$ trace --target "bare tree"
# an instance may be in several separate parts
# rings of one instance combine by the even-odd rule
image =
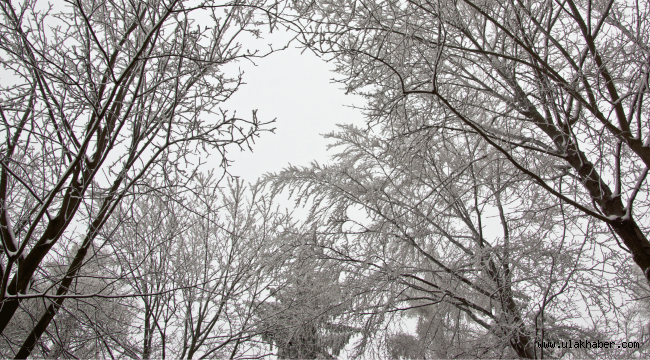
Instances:
[[[229,145],[245,146],[265,126],[255,117],[244,120],[219,109],[218,104],[228,98],[241,85],[241,75],[230,78],[218,69],[227,62],[264,55],[245,48],[237,40],[243,36],[258,36],[260,24],[275,30],[283,10],[278,4],[261,0],[228,2],[163,0],[146,2],[69,0],[56,10],[52,6],[28,0],[19,3],[1,1],[0,55],[4,71],[12,77],[1,85],[0,115],[5,136],[1,149],[0,196],[0,226],[2,238],[2,263],[0,269],[0,331],[8,342],[5,331],[25,297],[46,296],[50,302],[18,353],[17,357],[27,357],[61,306],[95,239],[111,214],[125,196],[132,196],[137,184],[139,191],[155,178],[162,185],[187,182],[200,159],[211,152],[219,152],[225,165],[225,147]],[[49,257],[73,245],[79,246],[52,293],[42,293],[31,285]]]
[[[137,351],[144,358],[159,357],[188,358],[217,358],[251,356],[262,351],[252,339],[258,335],[254,319],[257,309],[268,297],[270,284],[275,284],[276,269],[279,265],[276,236],[290,225],[290,216],[273,211],[271,199],[256,187],[247,189],[239,179],[232,181],[222,190],[211,176],[197,175],[194,188],[186,193],[153,194],[135,199],[133,204],[124,204],[107,230],[116,229],[105,235],[107,244],[121,268],[113,277],[117,281],[128,284],[127,294],[141,294],[133,311],[137,320],[130,324],[134,329],[133,336],[143,340]]]
[[[649,2],[579,1],[419,1],[332,1],[298,2],[297,8],[306,18],[305,44],[318,53],[333,55],[348,90],[366,95],[369,101],[367,111],[372,121],[388,125],[385,129],[398,134],[420,131],[450,147],[456,147],[454,139],[465,134],[476,137],[493,148],[520,173],[551,196],[598,221],[598,226],[612,231],[608,243],[622,242],[621,246],[650,280],[650,243],[648,239],[648,183],[646,178],[650,164],[650,133],[647,113],[650,63]]]
[[[271,284],[277,288],[281,281],[277,275],[287,254],[277,249],[282,243],[275,238],[292,226],[289,215],[274,211],[272,199],[261,192],[259,187],[246,188],[240,180],[231,180],[225,188],[219,187],[218,178],[196,174],[192,189],[179,193],[166,187],[150,186],[158,190],[123,201],[100,233],[69,289],[70,298],[63,304],[37,344],[34,355],[49,358],[68,357],[81,358],[104,357],[153,358],[238,358],[242,356],[263,356],[268,352],[259,344],[260,330],[257,322],[260,307],[269,300]],[[66,266],[53,264],[46,266],[52,274],[37,287],[55,289],[56,283]],[[37,305],[38,311],[22,311],[19,315],[41,314],[49,301],[46,297],[23,300],[22,304]],[[25,332],[12,331],[16,337],[24,338]]]
[[[282,234],[284,258],[285,262],[279,269],[274,285],[270,290],[269,298],[258,307],[258,331],[261,335],[262,340],[276,347],[276,355],[281,359],[335,359],[350,341],[353,335],[360,333],[361,329],[349,325],[350,317],[345,315],[350,309],[345,281],[339,281],[341,267],[338,263],[323,257],[320,249],[312,247],[306,240],[314,235],[289,228]]]
[[[359,355],[369,356],[364,341],[375,342],[381,358],[389,355],[406,358],[509,357],[536,358],[561,355],[568,350],[546,350],[536,347],[536,343],[545,341],[566,342],[572,339],[601,339],[625,333],[626,317],[634,307],[631,288],[615,279],[628,277],[626,258],[614,244],[603,243],[603,234],[596,220],[554,198],[535,186],[495,149],[474,136],[461,134],[445,142],[423,131],[395,134],[387,123],[369,129],[344,126],[340,132],[330,135],[342,149],[332,165],[288,169],[267,179],[279,191],[290,189],[298,201],[311,204],[309,220],[319,230],[307,243],[344,276],[347,300],[366,330],[358,345]],[[389,330],[401,321],[400,315],[417,319],[417,334]],[[588,357],[605,355],[600,349],[576,350],[574,354]]]

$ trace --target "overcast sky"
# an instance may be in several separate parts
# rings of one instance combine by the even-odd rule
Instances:
[[[258,118],[262,121],[277,118],[275,134],[265,132],[257,139],[252,151],[241,152],[235,148],[230,148],[229,158],[235,160],[229,169],[231,174],[239,176],[248,182],[254,182],[259,177],[268,172],[276,172],[289,165],[308,165],[313,159],[321,163],[326,162],[333,151],[326,152],[327,141],[320,135],[336,130],[336,124],[351,123],[363,125],[363,118],[360,110],[345,107],[353,104],[363,106],[363,97],[346,95],[340,84],[335,84],[330,81],[336,74],[332,72],[333,64],[324,62],[311,53],[306,52],[301,54],[299,49],[291,48],[256,61],[257,67],[244,61],[233,65],[245,71],[243,79],[246,84],[227,102],[223,105],[224,109],[237,110],[238,116],[249,118],[253,109],[258,109]]]

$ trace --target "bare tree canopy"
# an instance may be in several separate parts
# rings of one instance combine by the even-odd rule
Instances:
[[[480,138],[549,195],[577,209],[608,227],[650,280],[650,243],[648,239],[648,183],[646,178],[650,161],[650,133],[647,109],[648,75],[650,68],[650,50],[647,45],[650,34],[650,5],[646,2],[584,1],[433,1],[397,1],[301,2],[297,7],[305,18],[312,19],[304,36],[304,43],[318,53],[333,55],[348,89],[368,97],[367,113],[371,121],[386,124],[383,131],[399,134],[425,132],[453,147],[456,137],[466,135]]]
[[[333,165],[290,168],[269,179],[278,190],[289,189],[312,206],[310,214],[324,236],[312,245],[327,249],[325,256],[349,264],[350,272],[366,278],[368,291],[378,296],[370,303],[358,304],[358,310],[395,300],[392,310],[423,306],[419,324],[441,329],[437,338],[418,331],[418,338],[406,335],[381,343],[397,357],[457,356],[526,357],[561,356],[565,353],[534,348],[535,342],[628,333],[625,322],[634,306],[625,310],[615,299],[635,299],[632,283],[634,276],[623,259],[631,257],[648,281],[650,277],[649,200],[647,174],[650,163],[650,120],[648,116],[650,9],[648,2],[580,1],[316,1],[295,2],[303,20],[302,42],[307,48],[335,63],[346,90],[365,96],[368,129],[344,128],[333,136],[344,148]],[[572,308],[599,312],[600,320],[571,319]],[[454,307],[459,319],[439,318],[444,305]],[[349,215],[353,208],[364,209],[366,219]],[[445,346],[445,341],[461,337],[464,345]],[[605,356],[585,352],[580,356]]]
[[[422,131],[390,138],[378,130],[343,126],[340,131],[329,135],[343,149],[334,158],[334,164],[292,167],[266,179],[279,191],[289,188],[301,203],[310,204],[310,222],[314,233],[303,246],[311,247],[315,253],[313,262],[339,273],[344,295],[337,305],[347,310],[347,325],[365,329],[362,340],[357,343],[358,356],[368,356],[375,351],[382,357],[392,353],[395,358],[536,358],[561,356],[564,352],[537,348],[535,344],[549,341],[566,343],[573,339],[598,340],[616,335],[644,342],[648,340],[643,317],[639,317],[636,299],[647,297],[647,286],[641,273],[632,271],[628,258],[613,241],[607,242],[597,220],[583,214],[545,194],[488,145],[470,136],[458,136],[454,141],[465,146],[458,150]],[[573,350],[579,357],[630,356],[628,350],[617,351]],[[385,327],[410,319],[417,320],[417,332]],[[466,151],[475,155],[468,159]]]
[[[43,2],[29,0],[19,2],[1,1],[0,54],[4,74],[10,78],[1,85],[0,114],[4,139],[1,146],[0,195],[0,224],[2,240],[2,262],[0,266],[0,330],[3,334],[25,297],[39,296],[40,292],[31,286],[42,274],[42,267],[51,255],[77,245],[77,251],[53,285],[52,301],[16,356],[27,356],[62,304],[93,242],[112,213],[124,198],[136,196],[153,184],[181,188],[193,177],[195,169],[211,152],[223,155],[219,161],[226,165],[225,148],[230,145],[244,146],[265,127],[254,115],[245,120],[220,109],[219,104],[230,97],[241,83],[241,75],[230,76],[219,71],[221,66],[232,61],[266,55],[241,45],[240,40],[258,37],[260,25],[272,30],[280,25],[283,8],[274,3],[261,0],[228,2],[163,0],[157,1],[65,1],[54,6]]]
[[[438,0],[236,0],[64,1],[54,4],[33,0],[0,0],[0,134],[0,356],[22,358],[334,358],[342,354],[354,358],[642,358],[650,356],[650,190],[647,176],[650,165],[650,46],[650,2],[603,0]],[[227,174],[229,148],[251,148],[254,137],[272,128],[255,114],[243,118],[220,107],[243,85],[242,73],[226,74],[224,65],[266,56],[283,47],[257,51],[252,44],[266,33],[290,29],[302,47],[335,64],[339,84],[365,98],[366,128],[344,125],[327,136],[337,150],[330,164],[287,168],[250,185]],[[613,348],[544,347],[539,344],[566,344],[576,341],[628,341],[638,346]],[[288,194],[309,213],[301,220],[278,206],[277,197]]]

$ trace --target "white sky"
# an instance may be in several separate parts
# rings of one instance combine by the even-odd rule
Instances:
[[[334,64],[327,63],[308,52],[301,53],[294,47],[272,54],[265,58],[256,60],[257,67],[245,61],[234,64],[234,70],[238,67],[244,71],[243,80],[245,84],[221,108],[237,111],[237,115],[248,119],[253,109],[258,109],[258,120],[265,121],[278,118],[273,125],[276,129],[275,134],[265,131],[253,146],[253,152],[248,151],[242,152],[235,148],[231,148],[228,157],[234,161],[229,168],[231,174],[239,176],[248,182],[255,182],[257,178],[269,172],[278,172],[288,165],[307,165],[314,160],[325,163],[335,150],[326,151],[327,141],[320,135],[336,130],[336,124],[351,123],[361,126],[364,120],[360,110],[350,108],[349,105],[363,106],[364,102],[360,96],[346,95],[340,84],[334,84],[330,80],[337,75],[333,71]]]

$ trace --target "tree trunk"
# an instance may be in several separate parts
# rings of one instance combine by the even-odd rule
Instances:
[[[114,193],[121,183],[123,178],[119,177],[117,181],[113,184],[111,195],[105,198],[100,211],[96,218],[91,224],[82,244],[68,268],[66,275],[61,282],[57,291],[56,296],[66,295],[72,282],[82,265],[88,250],[104,222],[112,212],[114,205],[118,203],[121,197],[117,196],[117,202],[112,202],[116,197]],[[51,321],[57,313],[65,299],[64,297],[59,297],[48,307],[46,312],[42,316],[38,323],[32,330],[24,342],[15,358],[27,358]],[[18,305],[18,299],[12,299],[15,303],[16,309]]]
[[[631,251],[633,260],[642,270],[648,283],[650,283],[650,243],[645,235],[639,227],[634,219],[628,219],[621,221],[617,221],[610,223],[610,225],[622,240],[626,247]]]
[[[15,359],[26,359],[31,353],[38,340],[42,334],[47,328],[49,324],[53,318],[56,314],[62,303],[64,298],[58,298],[54,303],[49,306],[44,314],[25,340],[18,353],[16,354]]]

